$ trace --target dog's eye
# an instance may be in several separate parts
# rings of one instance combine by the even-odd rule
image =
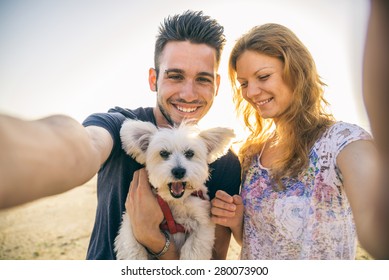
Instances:
[[[165,150],[161,150],[163,151],[160,151],[160,156],[164,159],[168,159],[171,153]]]
[[[193,157],[194,155],[194,151],[192,150],[188,150],[184,152],[185,157],[189,159]]]

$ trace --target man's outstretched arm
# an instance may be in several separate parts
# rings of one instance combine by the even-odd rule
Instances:
[[[112,138],[106,130],[98,127],[91,127],[85,128],[79,123],[68,116],[56,115],[37,120],[28,121],[0,114],[0,209],[14,206],[47,196],[61,193],[80,185],[86,182],[94,176],[103,162],[107,159],[112,148]]]

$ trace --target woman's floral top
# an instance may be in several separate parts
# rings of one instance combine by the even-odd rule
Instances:
[[[247,172],[242,187],[242,196],[245,209],[243,241],[241,259],[355,259],[356,251],[356,231],[351,208],[342,184],[342,175],[337,167],[336,160],[339,153],[345,146],[354,141],[361,140],[370,140],[371,136],[364,130],[358,126],[342,122],[337,122],[326,131],[315,143],[309,154],[309,166],[297,179],[287,178],[283,179],[286,189],[278,192],[273,190],[269,182],[269,170],[261,166],[260,159],[256,158]]]

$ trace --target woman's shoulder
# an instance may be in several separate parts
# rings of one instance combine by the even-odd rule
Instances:
[[[328,151],[333,151],[336,155],[346,146],[351,143],[355,141],[362,140],[367,140],[369,141],[373,139],[370,134],[364,129],[358,125],[341,121],[338,121],[333,124],[327,129],[316,143],[316,148],[322,148]]]
[[[360,139],[369,140],[372,138],[369,132],[368,132],[363,128],[359,125],[341,121],[338,121],[333,124],[326,130],[322,136],[322,138],[324,138],[344,140],[348,138],[355,138]]]

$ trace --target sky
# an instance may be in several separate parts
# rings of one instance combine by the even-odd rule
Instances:
[[[34,119],[57,113],[69,115],[81,122],[91,113],[104,112],[115,106],[130,108],[154,106],[156,98],[148,86],[148,69],[153,66],[154,41],[160,24],[166,16],[180,13],[186,10],[199,10],[216,19],[224,26],[227,39],[219,71],[222,77],[221,86],[212,108],[202,122],[203,126],[231,126],[238,132],[242,130],[240,121],[236,120],[227,70],[228,57],[235,40],[253,26],[271,22],[282,24],[291,29],[309,49],[315,60],[320,75],[326,84],[325,98],[331,103],[331,110],[337,119],[358,124],[369,131],[369,127],[363,104],[361,90],[362,60],[369,6],[367,0],[275,0],[271,1],[253,0],[172,0],[126,1],[122,0],[96,1],[0,0],[0,112],[27,119]]]

